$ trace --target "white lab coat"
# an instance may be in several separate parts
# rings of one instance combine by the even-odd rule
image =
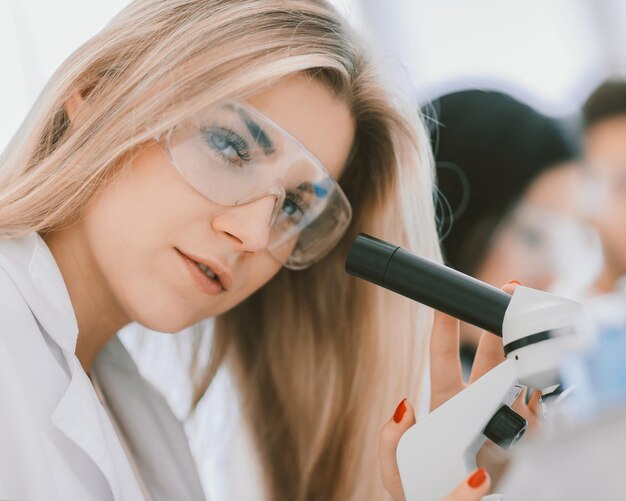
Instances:
[[[109,342],[94,361],[92,375],[99,385],[108,409],[103,406],[92,384],[75,355],[78,327],[67,289],[51,252],[37,233],[18,239],[0,239],[0,499],[41,500],[120,500],[131,501],[144,499],[141,483],[151,499],[202,500],[204,496],[196,468],[182,427],[159,392],[142,378],[129,354],[117,338]],[[124,448],[131,452],[137,473],[133,469]]]

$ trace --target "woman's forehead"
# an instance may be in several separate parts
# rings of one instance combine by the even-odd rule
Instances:
[[[331,93],[323,84],[310,78],[296,76],[285,80],[259,93],[250,96],[245,99],[267,117],[294,137],[321,161],[335,179],[339,177],[349,154],[354,137],[355,125],[348,106]]]

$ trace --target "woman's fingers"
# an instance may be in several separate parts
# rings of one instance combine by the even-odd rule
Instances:
[[[528,407],[533,414],[537,416],[541,416],[541,391],[534,389],[528,402]]]
[[[491,333],[484,331],[481,336],[479,342],[476,352],[469,381],[470,385],[472,383],[505,360],[503,348],[502,338]]]
[[[435,311],[434,322],[431,338],[430,347],[431,402],[431,411],[435,409],[464,388],[460,359],[459,342],[459,320],[439,311]]]
[[[400,402],[396,409],[393,416],[383,427],[380,434],[379,451],[382,478],[385,487],[396,501],[401,501],[405,500],[396,458],[396,452],[399,441],[404,432],[416,422],[414,410],[410,403],[405,399]]]
[[[531,394],[527,404],[526,401],[526,395],[528,390],[525,387],[518,396],[511,406],[511,408],[525,419],[528,423],[528,430],[537,430],[540,425],[542,420],[541,415],[540,405],[541,392],[534,390]]]
[[[470,384],[495,367],[505,360],[503,348],[502,338],[486,331],[481,335],[477,349],[469,381]],[[511,295],[519,283],[515,281],[512,281],[502,287],[503,290]]]
[[[473,472],[470,476],[462,481],[451,494],[445,497],[442,501],[479,501],[483,496],[487,495],[491,486],[491,481],[487,472],[484,469],[480,468]]]
[[[387,490],[396,501],[405,501],[396,456],[397,446],[402,436],[416,421],[414,410],[410,403],[404,398],[397,407],[392,417],[383,427],[380,434],[379,453],[383,483]],[[443,499],[443,501],[478,501],[487,494],[491,486],[491,481],[487,472],[483,469],[479,468],[457,486],[455,490]]]
[[[501,287],[501,290],[508,293],[509,294],[513,294],[514,290],[518,286],[522,284],[515,280],[513,280]]]

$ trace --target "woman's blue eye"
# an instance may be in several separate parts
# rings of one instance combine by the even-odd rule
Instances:
[[[239,165],[252,159],[249,151],[247,142],[243,138],[233,131],[219,127],[212,127],[201,130],[207,141],[209,146],[213,149],[225,160],[229,163],[235,163]]]
[[[303,218],[307,208],[306,204],[302,198],[298,193],[291,192],[287,194],[282,206],[282,210],[292,225],[293,224],[298,224]]]
[[[222,151],[226,150],[229,146],[229,144],[225,136],[213,132],[209,134],[209,139],[214,146],[219,150]]]
[[[285,201],[283,205],[283,210],[287,215],[292,216],[298,212],[299,211],[300,211],[299,207],[293,202],[289,200],[285,200]]]

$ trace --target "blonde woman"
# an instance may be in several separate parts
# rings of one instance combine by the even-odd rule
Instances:
[[[215,316],[215,339],[209,366],[192,365],[197,403],[222,362],[232,367],[264,471],[266,499],[384,499],[386,495],[378,470],[378,431],[402,395],[417,400],[432,315],[413,303],[348,277],[343,270],[346,251],[358,231],[369,232],[437,260],[439,254],[432,204],[430,159],[422,126],[383,90],[357,41],[326,2],[309,0],[136,0],[61,65],[0,159],[0,470],[0,499],[203,499],[203,492],[180,426],[158,393],[143,380],[115,333],[130,322],[171,334]],[[393,458],[382,458],[393,471]]]

